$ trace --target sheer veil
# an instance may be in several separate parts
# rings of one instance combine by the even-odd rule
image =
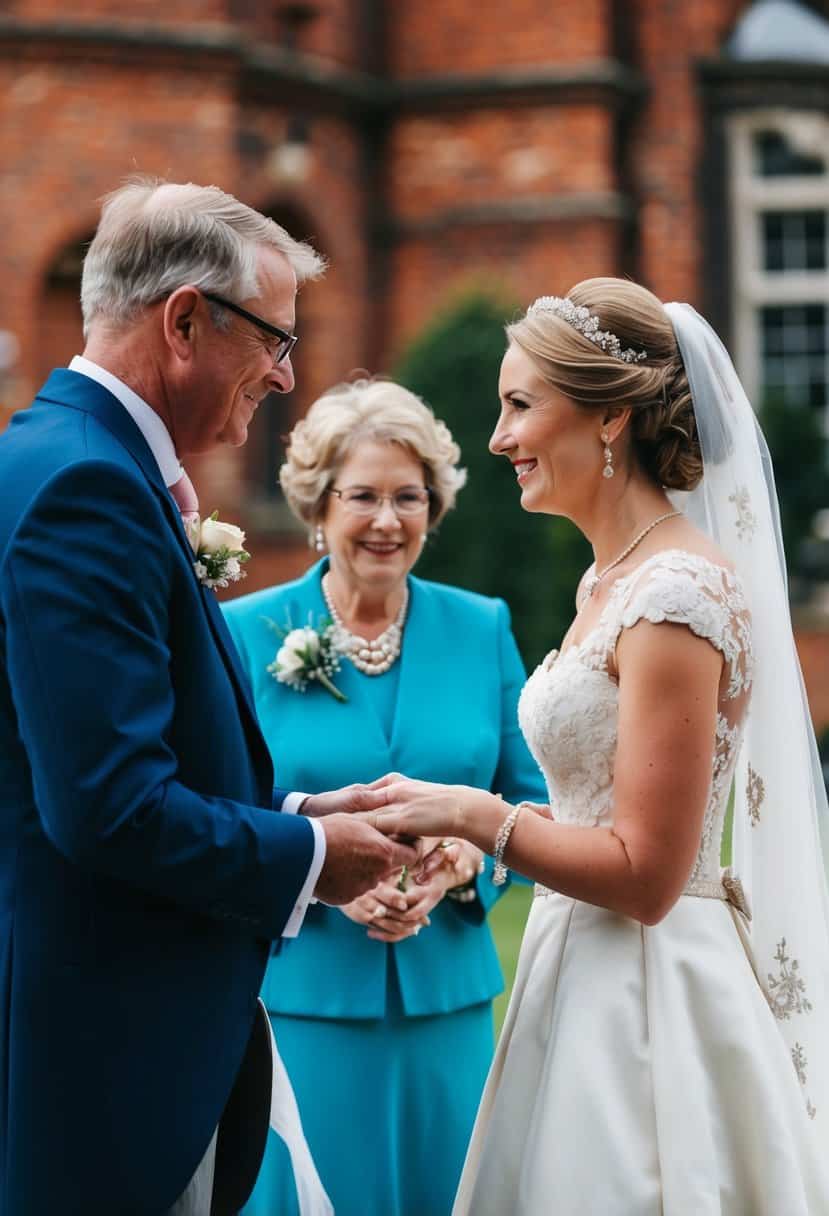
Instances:
[[[754,657],[754,684],[735,780],[732,871],[741,879],[753,915],[746,937],[756,972],[792,1057],[808,1111],[823,1137],[829,1139],[829,906],[825,876],[829,857],[829,808],[790,620],[785,563],[773,471],[766,443],[728,353],[708,323],[688,304],[666,304],[687,372],[702,449],[704,473],[700,486],[688,493],[671,493],[671,498],[697,526],[715,540],[739,572],[751,608]]]

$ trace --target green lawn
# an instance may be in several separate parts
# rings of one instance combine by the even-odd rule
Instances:
[[[513,883],[491,912],[489,920],[494,936],[506,983],[506,990],[494,1003],[494,1013],[496,1034],[500,1032],[514,978],[519,949],[532,898],[533,886]]]

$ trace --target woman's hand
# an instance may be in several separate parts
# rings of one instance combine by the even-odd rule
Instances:
[[[389,880],[380,883],[370,892],[339,909],[351,920],[366,927],[370,939],[394,944],[415,935],[430,924],[429,913],[444,895],[448,885],[452,884],[447,872],[434,875],[426,886],[414,884],[404,872],[399,872],[396,882]]]
[[[368,930],[368,936],[375,940],[390,942],[399,941],[416,934],[423,925],[424,917],[409,915],[412,900],[410,891],[401,890],[397,881],[391,878],[380,883],[368,893],[341,907],[340,911],[355,923],[365,926]]]
[[[385,880],[367,894],[340,909],[350,919],[365,926],[371,939],[394,943],[415,935],[430,924],[429,914],[450,889],[468,882],[476,874],[481,855],[479,851],[464,841],[428,841],[433,847],[429,856],[438,859],[429,872],[419,872],[415,881],[408,873],[400,872],[396,881]]]
[[[409,900],[408,916],[423,926],[429,926],[429,914],[441,901],[448,890],[458,884],[452,866],[445,866],[423,880],[419,875],[415,882],[410,882],[406,894]]]
[[[467,841],[455,838],[422,838],[422,860],[415,874],[416,884],[426,885],[439,870],[445,870],[450,880],[446,890],[468,885],[480,871],[483,854],[482,850]]]
[[[371,790],[384,790],[384,804],[377,811],[361,815],[385,834],[407,837],[431,837],[462,836],[462,832],[457,829],[462,817],[462,807],[467,795],[477,793],[468,787],[444,785],[408,778],[396,773],[391,773],[366,787]]]
[[[497,831],[509,809],[499,796],[471,787],[458,785],[444,785],[408,778],[393,772],[373,783],[368,789],[384,792],[384,806],[359,816],[385,834],[410,839],[416,837],[460,837],[491,853]]]

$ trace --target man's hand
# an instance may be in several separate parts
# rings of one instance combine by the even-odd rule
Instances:
[[[301,812],[304,816],[319,818],[341,812],[347,813],[372,811],[386,805],[387,797],[384,787],[376,783],[370,786],[356,783],[336,790],[308,796],[302,803]]]
[[[326,857],[314,893],[317,898],[330,905],[348,904],[375,887],[384,877],[404,866],[415,869],[420,861],[420,844],[409,845],[400,843],[382,834],[367,823],[344,813],[327,812],[320,822],[326,838]],[[321,795],[315,797],[328,798],[334,795]]]

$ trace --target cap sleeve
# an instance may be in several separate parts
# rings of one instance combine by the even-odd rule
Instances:
[[[729,675],[727,697],[734,697],[749,687],[751,682],[751,644],[750,615],[738,577],[726,568],[698,555],[676,551],[658,555],[646,562],[626,588],[618,620],[618,634],[643,620],[656,624],[667,622],[686,626],[696,635],[709,641],[724,657]]]

